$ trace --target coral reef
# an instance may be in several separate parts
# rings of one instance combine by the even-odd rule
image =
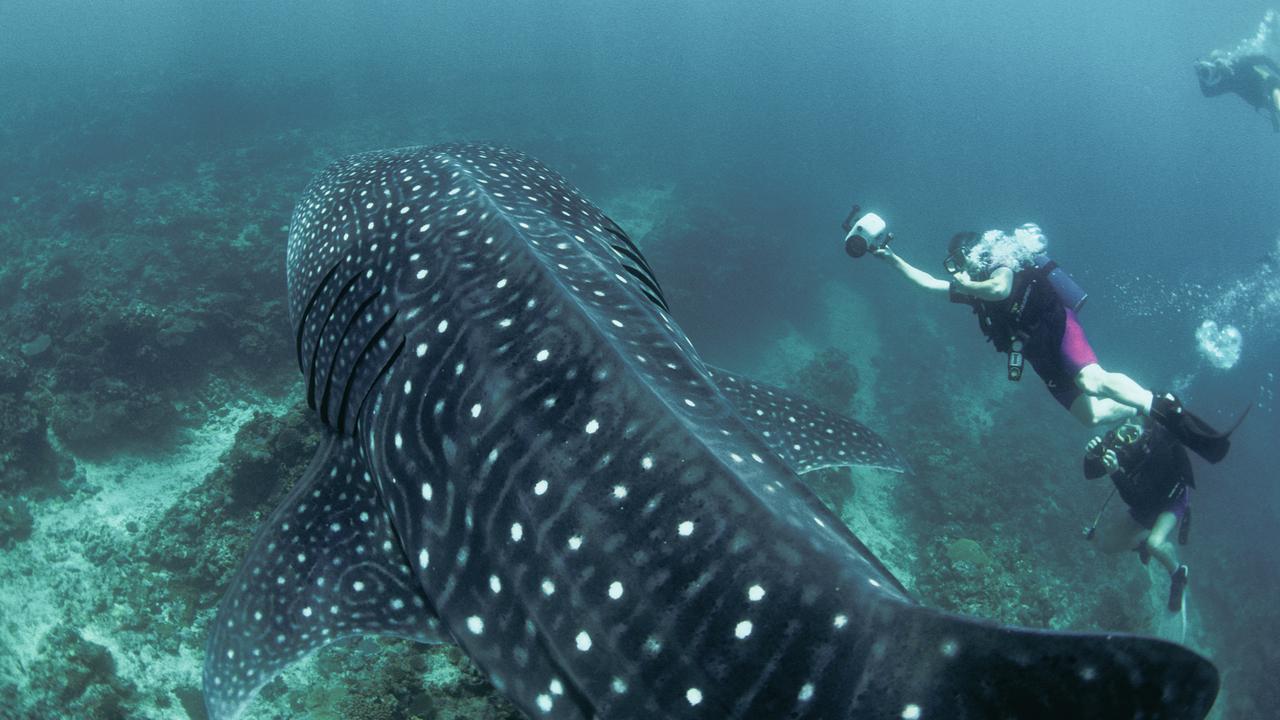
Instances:
[[[110,720],[132,717],[131,708],[137,694],[136,688],[118,675],[114,656],[107,647],[86,639],[81,631],[66,625],[59,625],[46,634],[39,647],[39,653],[31,669],[32,682],[28,687],[28,696],[25,703],[29,717],[80,717]]]
[[[823,404],[839,411],[846,411],[850,406],[859,388],[860,382],[858,371],[847,352],[835,347],[828,347],[815,354],[810,362],[801,369],[795,381],[795,385],[804,389]]]
[[[297,404],[281,418],[266,412],[257,412],[237,430],[233,444],[221,458],[217,467],[197,486],[186,492],[142,537],[142,558],[156,569],[167,573],[166,600],[187,623],[200,611],[213,609],[232,573],[246,553],[252,537],[245,528],[255,528],[264,516],[270,513],[307,466],[319,438],[306,405]]]
[[[0,499],[0,550],[5,550],[14,544],[30,537],[34,526],[34,519],[26,502],[20,498]]]
[[[54,448],[47,436],[47,421],[42,403],[33,388],[30,370],[24,361],[12,355],[0,353],[0,498],[20,492],[29,497],[61,492],[63,481],[72,476],[75,468],[74,463],[68,456]]]

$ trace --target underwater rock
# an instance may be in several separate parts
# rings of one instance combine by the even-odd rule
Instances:
[[[83,287],[85,274],[80,265],[81,261],[77,254],[69,249],[61,249],[52,253],[33,266],[28,268],[23,275],[22,290],[28,294],[50,300],[67,300],[76,297]]]
[[[100,457],[131,446],[147,447],[162,444],[171,437],[180,420],[178,411],[161,393],[138,388],[119,378],[99,378],[90,384],[88,390],[79,392],[67,391],[56,395],[49,422],[60,440],[74,453],[87,457]]]
[[[14,268],[10,267],[0,268],[0,307],[12,305],[21,290],[21,272]]]
[[[839,516],[845,504],[854,498],[856,487],[847,468],[829,468],[808,472],[801,476],[804,482],[832,512]]]
[[[80,234],[90,234],[101,229],[107,220],[107,209],[102,194],[95,192],[90,192],[74,201],[67,211],[62,224]]]
[[[107,648],[84,638],[75,628],[64,624],[53,627],[41,642],[31,673],[32,709],[40,717],[85,717],[114,719],[135,716],[130,709],[137,695],[134,687],[117,676],[115,658]]]
[[[25,502],[20,498],[0,499],[0,550],[7,549],[13,545],[30,537],[34,527],[34,520]]]
[[[189,720],[208,720],[208,716],[204,707],[203,694],[196,686],[182,686],[173,691]]]
[[[961,538],[949,544],[946,551],[948,556],[952,563],[966,562],[977,567],[985,567],[993,562],[976,541],[966,538]]]
[[[173,573],[171,581],[185,609],[178,615],[192,616],[197,609],[210,607],[251,540],[256,522],[255,516],[271,509],[306,468],[319,440],[307,406],[300,403],[280,418],[261,411],[239,429],[233,444],[202,483],[185,494],[146,535],[142,542],[149,563]]]
[[[46,430],[47,422],[41,408],[33,401],[31,391],[31,374],[21,360],[12,356],[0,355],[0,493],[20,493],[31,498],[55,493],[62,490],[61,481],[74,474],[74,462],[51,445]]]
[[[0,393],[13,393],[20,394],[29,388],[31,380],[31,372],[26,362],[20,357],[6,353],[0,353]]]
[[[234,444],[223,459],[216,474],[229,488],[234,509],[242,509],[259,504],[282,487],[289,474],[290,465],[303,456],[308,448],[303,441],[302,428],[267,413],[259,412],[237,432]]]
[[[797,390],[829,407],[839,410],[847,409],[859,389],[860,377],[856,367],[847,353],[837,348],[829,347],[817,353],[813,357],[800,371],[796,380]]]
[[[30,358],[36,357],[44,353],[52,345],[52,338],[47,334],[40,334],[32,340],[21,345],[19,349],[24,356]]]

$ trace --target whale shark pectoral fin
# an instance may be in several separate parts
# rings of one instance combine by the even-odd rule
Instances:
[[[891,601],[877,607],[874,616],[886,628],[886,641],[870,651],[877,656],[872,678],[860,694],[872,716],[978,718],[1009,717],[1063,720],[1078,718],[1114,719],[1143,717],[1173,720],[1202,720],[1212,707],[1219,688],[1219,674],[1212,662],[1186,647],[1158,639],[1138,636],[1073,633],[1018,628],[952,615],[920,606]]]
[[[737,409],[748,425],[798,474],[825,468],[863,466],[903,473],[908,469],[902,458],[874,432],[859,422],[804,399],[797,398],[788,390],[740,376],[722,369],[707,366],[708,372],[720,391]]]
[[[419,585],[352,439],[330,434],[321,445],[304,476],[262,527],[221,602],[206,648],[203,679],[207,711],[212,720],[235,718],[255,693],[289,664],[335,640],[354,635],[374,634],[393,635],[421,642],[442,642],[439,622]]]

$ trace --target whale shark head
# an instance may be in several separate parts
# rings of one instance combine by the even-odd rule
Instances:
[[[1187,649],[1151,639],[1036,632],[954,617],[919,606],[865,546],[803,485],[798,473],[825,467],[860,465],[902,470],[901,459],[871,429],[801,398],[704,363],[670,314],[658,279],[628,235],[559,175],[519,152],[477,145],[448,145],[359,155],[337,163],[312,181],[294,213],[288,248],[289,305],[308,399],[326,429],[324,442],[303,479],[264,525],[220,605],[207,648],[204,682],[208,712],[215,719],[236,717],[257,690],[288,664],[338,638],[378,633],[459,645],[498,689],[531,718],[750,718],[1203,717],[1217,692],[1213,666]]]

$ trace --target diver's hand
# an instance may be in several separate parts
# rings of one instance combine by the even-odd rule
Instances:
[[[889,261],[894,260],[896,256],[891,249],[886,246],[878,246],[871,250],[871,254],[875,257],[882,260]]]
[[[1112,472],[1119,467],[1118,458],[1112,449],[1106,448],[1103,437],[1099,436],[1091,439],[1086,446],[1086,452],[1088,456],[1099,458],[1108,473]]]
[[[1115,452],[1110,449],[1106,449],[1101,458],[1101,459],[1105,468],[1108,473],[1114,472],[1119,466],[1118,459]]]
[[[1099,436],[1091,439],[1086,446],[1086,453],[1091,456],[1099,454],[1098,448],[1103,444],[1103,438]]]

